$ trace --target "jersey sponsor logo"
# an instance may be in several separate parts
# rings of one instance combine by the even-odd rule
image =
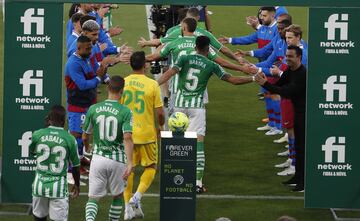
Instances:
[[[25,131],[18,140],[18,145],[20,148],[20,157],[16,158],[14,158],[14,162],[12,163],[17,166],[19,171],[32,171],[36,170],[36,159],[33,159],[30,155],[29,151],[29,147],[31,143],[32,131]]]
[[[20,109],[25,110],[44,110],[44,105],[50,103],[50,99],[46,97],[43,96],[43,74],[44,76],[43,70],[28,70],[23,73],[23,76],[19,79],[19,83],[22,87],[22,97],[19,97],[15,98],[15,103],[20,104]]]
[[[352,41],[348,41],[349,37],[348,38],[349,28],[349,14],[331,14],[324,23],[324,27],[327,31],[327,41],[320,42],[320,47],[326,48],[325,51],[326,54],[350,54],[350,48],[354,48],[356,43]]]
[[[327,138],[321,149],[324,153],[324,163],[320,164],[317,165],[317,170],[318,170],[322,171],[322,176],[347,176],[347,172],[352,171],[352,165],[348,163],[347,164],[345,160],[346,158],[346,138],[343,136],[335,137],[337,136],[332,136]]]
[[[20,17],[20,21],[23,25],[23,34],[25,35],[20,36],[16,36],[16,40],[17,42],[21,42],[21,47],[24,48],[29,48],[42,49],[46,48],[46,44],[44,43],[50,43],[51,41],[51,37],[46,35],[45,34],[45,9],[43,8],[29,8],[24,11],[24,15]]]
[[[354,108],[354,104],[350,102],[347,101],[347,76],[345,75],[332,75],[327,78],[325,83],[323,85],[323,89],[325,92],[325,99],[326,103],[319,103],[319,109],[324,109],[324,115],[339,115],[339,116],[343,115],[347,116],[348,114],[348,110],[353,110]]]

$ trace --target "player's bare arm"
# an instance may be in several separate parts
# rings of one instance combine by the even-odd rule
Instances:
[[[161,58],[160,53],[161,52],[157,51],[152,54],[146,56],[146,61],[149,62],[155,61],[160,59]]]
[[[126,178],[130,175],[133,168],[132,161],[133,151],[134,143],[133,145],[132,133],[126,132],[128,133],[124,133],[124,140],[125,152],[127,159],[127,167],[123,175],[123,179],[128,179]]]
[[[230,83],[234,85],[246,84],[247,83],[253,82],[255,78],[253,77],[255,76],[233,76],[229,74],[225,74],[221,79],[222,80]]]
[[[176,68],[172,68],[170,69],[163,74],[157,81],[159,85],[161,85],[168,81],[169,79],[177,73],[178,73],[178,70]]]
[[[145,47],[155,47],[160,45],[161,44],[160,39],[155,39],[147,40],[144,38],[142,36],[138,42],[138,45],[142,47],[142,48]]]

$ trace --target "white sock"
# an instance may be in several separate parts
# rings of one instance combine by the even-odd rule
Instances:
[[[142,197],[142,194],[140,192],[136,192],[133,196],[136,201],[140,201]]]
[[[202,180],[196,180],[196,186],[198,186],[202,187],[203,183],[202,185]]]

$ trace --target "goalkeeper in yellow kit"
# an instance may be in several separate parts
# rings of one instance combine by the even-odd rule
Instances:
[[[155,119],[157,119],[158,129],[160,130],[164,124],[165,119],[165,115],[163,110],[163,106],[160,95],[160,88],[157,82],[145,75],[146,67],[145,53],[141,51],[133,53],[130,59],[130,64],[133,70],[132,74],[125,78],[125,85],[123,95],[120,102],[132,110],[133,116],[133,140],[134,144],[133,159],[133,166],[140,165],[145,169],[141,176],[139,185],[134,195],[132,196],[134,173],[133,171],[128,178],[128,184],[124,193],[125,209],[124,216],[124,220],[130,220],[134,218],[143,218],[144,216],[141,207],[141,198],[153,181],[155,176],[158,159],[157,134],[157,129],[155,123]]]

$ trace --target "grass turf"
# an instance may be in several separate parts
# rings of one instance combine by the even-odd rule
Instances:
[[[233,86],[214,78],[209,83],[210,102],[207,108],[207,135],[205,141],[206,157],[206,167],[204,181],[208,188],[210,194],[264,195],[302,196],[303,194],[291,193],[289,189],[284,187],[279,183],[286,178],[276,176],[277,169],[272,166],[285,160],[275,156],[277,152],[285,150],[282,145],[272,143],[273,137],[267,137],[254,129],[262,124],[259,120],[265,116],[264,105],[262,101],[258,101],[256,95],[259,89],[257,85],[253,84],[241,86]],[[295,217],[299,220],[309,221],[314,220],[332,220],[330,210],[314,209],[304,209],[304,200],[252,200],[198,199],[197,204],[197,221],[204,221],[214,220],[218,217],[229,217],[232,221],[245,220],[276,220],[279,216],[287,214]],[[211,17],[214,34],[218,37],[222,34],[228,36],[240,36],[248,34],[253,31],[244,21],[245,16],[256,14],[257,7],[232,7],[210,6],[209,10],[215,13]],[[114,42],[119,45],[126,42],[137,50],[141,49],[135,45],[140,36],[148,37],[144,5],[122,5],[119,10],[113,10],[114,24],[123,27],[125,31],[120,37],[115,37]],[[159,198],[144,197],[143,204],[146,221],[154,221],[159,220]],[[84,195],[75,200],[71,200],[69,220],[84,220],[84,208],[87,199]],[[304,30],[304,39],[307,39],[307,18],[308,12],[306,8],[289,8],[289,12],[293,15],[294,23],[301,25]],[[106,220],[111,197],[105,197],[100,204],[100,209],[97,220]],[[110,70],[110,74],[119,74],[126,77],[131,71],[129,67],[124,65],[118,65]],[[6,221],[19,220],[33,220],[30,216],[18,217],[0,216],[0,220]],[[159,193],[159,177],[158,174],[149,192],[154,193]],[[9,210],[18,211],[23,208],[18,206],[12,207],[0,205],[0,211]],[[101,85],[100,101],[106,96],[105,87]],[[256,45],[238,47],[240,48],[248,50],[256,47]],[[66,18],[68,5],[65,5],[64,18]],[[2,89],[3,74],[0,74],[0,84]],[[0,47],[1,55],[3,50],[3,43]],[[0,36],[0,41],[3,42],[3,36]],[[81,190],[86,193],[86,187]],[[232,50],[237,47],[229,46]],[[4,30],[1,25],[0,30]],[[2,62],[0,67],[2,71]]]

